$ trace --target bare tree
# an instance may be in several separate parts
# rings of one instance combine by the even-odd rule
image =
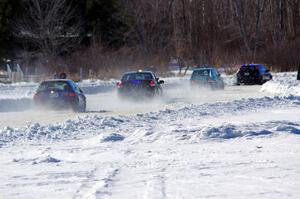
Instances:
[[[261,27],[261,22],[262,14],[264,11],[266,1],[264,0],[256,0],[256,15],[255,32],[254,42],[253,53],[253,58],[257,57],[256,56],[257,47],[257,43]]]
[[[300,80],[300,54],[299,54],[298,67],[297,80]]]
[[[243,40],[245,47],[250,54],[251,50],[251,44],[250,37],[251,31],[248,31],[247,27],[249,27],[248,17],[246,16],[247,12],[246,13],[247,5],[247,1],[239,0],[234,0],[233,3],[234,11],[234,15],[235,15],[238,22],[240,33],[241,36]]]
[[[81,42],[82,25],[81,20],[76,11],[67,0],[23,0],[22,5],[25,12],[20,18],[15,21],[14,28],[14,35],[21,40],[22,43],[29,43],[32,47],[34,49],[41,53],[46,57],[55,60],[57,56],[63,53],[67,53],[77,46]]]

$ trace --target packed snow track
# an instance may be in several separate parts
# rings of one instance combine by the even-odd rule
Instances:
[[[87,100],[87,109],[86,113],[75,113],[70,110],[55,111],[42,109],[37,109],[33,104],[32,98],[35,88],[30,88],[29,94],[25,97],[15,97],[5,98],[0,96],[0,127],[8,127],[6,126],[18,127],[34,123],[47,124],[62,122],[69,119],[75,119],[79,117],[91,115],[132,115],[140,113],[144,113],[154,111],[158,111],[167,108],[171,108],[180,104],[195,104],[212,103],[228,101],[245,98],[254,98],[266,96],[270,94],[259,92],[261,86],[246,86],[242,87],[232,86],[227,86],[224,91],[194,90],[190,89],[186,84],[179,86],[175,84],[171,87],[164,88],[164,96],[153,100],[138,101],[122,99],[118,98],[116,91],[113,88],[91,94],[86,94]],[[91,87],[85,87],[84,90],[91,90]]]

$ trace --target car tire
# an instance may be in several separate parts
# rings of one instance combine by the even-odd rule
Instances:
[[[74,112],[85,112],[86,110],[86,101],[84,98],[84,102],[82,106],[80,106],[79,101],[78,99],[73,103],[72,108]]]
[[[79,111],[77,112],[86,112],[86,100],[85,98],[83,103],[81,107],[79,104]]]
[[[84,99],[84,104],[82,108],[82,112],[86,112],[86,99]]]
[[[160,87],[157,91],[157,96],[161,97],[163,94],[162,89]]]

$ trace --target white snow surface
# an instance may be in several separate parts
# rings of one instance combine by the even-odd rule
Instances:
[[[263,92],[267,92],[275,94],[288,95],[296,95],[300,96],[300,81],[298,80],[296,80],[297,74],[296,72],[292,72],[288,73],[279,73],[274,76],[273,80],[266,82],[262,87],[261,91]]]
[[[32,121],[25,125],[18,125],[9,121],[27,111],[11,112],[6,127],[0,127],[0,198],[109,198],[140,199],[223,198],[300,198],[300,97],[297,90],[299,85],[294,79],[295,73],[274,74],[273,80],[261,86],[227,86],[224,91],[209,92],[204,90],[197,91],[186,89],[186,84],[179,86],[181,82],[188,82],[188,78],[161,78],[172,84],[172,89],[165,85],[165,98],[158,102],[128,103],[114,99],[115,95],[101,90],[105,87],[115,84],[114,80],[105,83],[100,81],[86,81],[81,84],[91,92],[87,97],[114,111],[103,112],[93,111],[97,104],[88,105],[89,112],[83,114],[57,113],[52,117],[63,117],[65,121],[56,122]],[[94,94],[93,88],[100,92],[104,94]],[[0,91],[5,90],[5,86],[0,85]],[[285,87],[274,86],[280,84]]]
[[[37,84],[36,83],[32,83],[22,82],[24,83],[12,84],[0,84],[0,100],[5,99],[15,99],[30,98],[32,97],[37,88]]]

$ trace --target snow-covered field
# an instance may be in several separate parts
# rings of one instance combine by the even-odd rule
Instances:
[[[300,198],[300,84],[295,80],[295,73],[276,73],[273,80],[261,86],[233,86],[233,77],[225,77],[228,86],[222,91],[200,91],[190,90],[185,82],[189,78],[166,78],[164,97],[154,101],[135,103],[117,99],[112,89],[115,79],[108,82],[92,81],[83,82],[81,86],[88,91],[88,112],[80,114],[65,111],[59,112],[29,109],[5,110],[6,106],[0,112],[0,198],[143,198],[147,199],[176,198]],[[18,101],[18,94],[25,91],[24,99],[29,99],[36,85],[16,85],[8,92],[0,85],[1,99]]]

